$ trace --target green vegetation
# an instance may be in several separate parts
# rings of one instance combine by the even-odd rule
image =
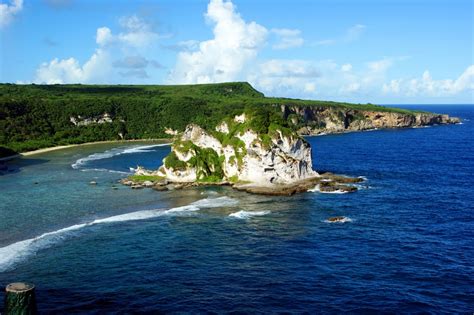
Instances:
[[[156,182],[164,179],[165,178],[161,176],[151,175],[132,175],[128,177],[128,179],[134,181],[132,182],[142,183],[146,181]]]
[[[176,155],[174,151],[172,151],[165,159],[164,163],[166,167],[171,169],[178,170],[185,170],[187,166],[186,162],[180,160]]]
[[[85,85],[26,85],[0,84],[0,146],[19,152],[60,145],[109,140],[131,139],[170,138],[165,132],[166,127],[181,131],[190,123],[195,123],[209,131],[226,118],[245,112],[254,118],[246,124],[235,125],[232,135],[250,128],[261,134],[268,134],[271,123],[290,128],[297,127],[288,125],[281,112],[281,105],[292,106],[301,106],[334,107],[343,110],[355,109],[364,110],[399,112],[409,114],[413,112],[368,104],[362,105],[345,103],[278,98],[267,98],[247,83],[235,82],[233,83],[169,86]],[[223,141],[237,147],[242,146],[231,136]],[[111,117],[111,122],[97,123],[106,113]]]

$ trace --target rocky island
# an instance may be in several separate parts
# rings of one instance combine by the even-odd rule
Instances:
[[[158,180],[154,185],[158,189],[162,189],[212,184],[219,185],[230,185],[237,189],[256,193],[289,195],[312,188],[320,181],[320,175],[312,169],[311,149],[308,143],[294,132],[282,126],[272,123],[266,126],[266,133],[259,133],[252,128],[258,116],[254,117],[244,113],[221,123],[213,130],[207,131],[195,124],[188,125],[185,130],[172,144],[172,151],[163,161],[163,165],[156,171],[137,170],[137,175],[153,177]]]

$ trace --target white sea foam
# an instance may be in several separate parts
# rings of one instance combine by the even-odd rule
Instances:
[[[127,172],[115,170],[113,170],[102,168],[88,168],[86,169],[81,169],[81,171],[86,172],[94,171],[95,172],[105,172],[121,174],[129,175],[133,173],[131,172]]]
[[[77,160],[70,166],[75,169],[78,169],[86,164],[91,161],[106,159],[116,156],[124,154],[128,154],[148,152],[153,151],[149,149],[152,149],[156,147],[167,146],[171,145],[166,143],[167,144],[158,144],[142,146],[131,147],[123,148],[117,148],[109,150],[99,153],[95,153],[83,158]]]
[[[354,221],[350,218],[348,217],[344,217],[340,220],[334,221],[324,220],[325,223],[343,223],[352,222]]]
[[[77,231],[86,227],[103,224],[125,222],[130,221],[145,220],[167,215],[177,215],[191,212],[198,211],[202,208],[212,208],[236,205],[239,201],[226,196],[217,198],[208,198],[202,199],[185,206],[177,207],[165,210],[161,209],[143,210],[109,217],[95,220],[87,223],[78,224],[51,232],[45,233],[39,236],[29,239],[17,242],[0,248],[0,273],[11,268],[17,263],[25,260],[29,257],[36,254],[40,250],[48,248],[70,237]]]
[[[209,190],[201,192],[201,195],[218,195],[219,193],[215,191],[211,190]]]
[[[270,213],[270,211],[246,211],[243,210],[229,214],[229,218],[230,217],[241,219],[248,219],[255,216],[262,216],[266,215]]]
[[[320,186],[319,184],[314,187],[315,188],[309,189],[308,188],[308,192],[317,192],[327,194],[344,194],[349,192],[347,191],[340,190],[330,191],[322,191],[320,190]]]
[[[225,196],[221,196],[223,197],[213,198],[208,198],[202,199],[192,203],[191,205],[192,205],[203,208],[210,208],[225,207],[234,206],[238,204],[238,200]]]

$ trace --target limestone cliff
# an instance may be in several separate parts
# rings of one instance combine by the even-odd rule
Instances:
[[[377,110],[379,111],[350,109],[341,107],[337,107],[297,106],[287,106],[281,106],[284,118],[289,120],[297,129],[300,135],[315,135],[325,133],[336,133],[385,128],[396,128],[417,127],[441,124],[451,124],[460,122],[459,118],[451,117],[447,115],[419,112],[403,111]]]
[[[312,170],[311,151],[309,144],[295,133],[285,129],[276,127],[271,128],[267,134],[261,135],[246,126],[245,116],[235,116],[229,127],[229,122],[223,122],[217,126],[215,131],[209,132],[194,124],[189,125],[178,139],[172,144],[172,153],[163,160],[163,164],[155,174],[175,183],[204,182],[246,182],[261,186],[287,184],[318,176],[316,172]]]

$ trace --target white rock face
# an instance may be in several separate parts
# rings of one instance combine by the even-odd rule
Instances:
[[[246,117],[245,113],[240,114],[242,115],[237,115],[234,117],[234,121],[238,123],[244,123],[246,121]]]
[[[174,182],[180,183],[184,183],[193,182],[197,180],[196,171],[194,168],[188,168],[185,170],[177,170],[169,169],[165,167],[164,168],[164,164],[158,171],[157,175],[165,177],[168,180]]]
[[[165,133],[169,135],[176,135],[178,134],[178,130],[175,130],[171,128],[165,127]]]
[[[244,163],[238,175],[239,179],[243,181],[247,181],[261,185],[276,184],[287,184],[311,177],[318,176],[316,172],[312,170],[311,149],[309,145],[300,138],[292,139],[282,136],[280,132],[277,137],[272,139],[272,143],[271,148],[264,148],[260,142],[256,142],[251,148],[247,147],[247,155],[243,158]]]
[[[248,148],[251,146],[252,142],[258,138],[258,136],[255,132],[251,130],[247,130],[244,134],[240,134],[236,135],[238,138],[242,140],[245,144],[246,148]]]
[[[181,138],[181,141],[191,141],[196,145],[202,148],[211,148],[219,153],[222,149],[222,144],[217,139],[210,135],[202,128],[194,124],[189,124],[186,128]]]
[[[262,142],[259,136],[251,129],[243,133],[234,135],[245,143],[245,149],[239,148],[242,152],[236,152],[236,148],[230,145],[224,146],[215,138],[197,125],[189,125],[181,137],[180,141],[189,141],[202,148],[211,148],[221,157],[223,157],[222,167],[224,174],[224,180],[237,177],[239,181],[244,181],[264,186],[275,184],[290,184],[294,182],[319,175],[312,169],[311,150],[310,145],[296,135],[286,136],[279,131],[274,133],[271,138],[271,143],[266,147]],[[184,170],[167,169],[164,164],[157,173],[173,182],[195,182],[197,171],[190,165]],[[194,151],[182,152],[173,148],[176,155],[181,161],[188,161],[193,157]]]
[[[216,131],[221,132],[227,134],[229,133],[229,128],[227,123],[225,122],[223,122],[216,127]]]
[[[83,118],[82,116],[72,117],[70,117],[70,122],[74,124],[76,126],[86,126],[91,124],[95,124],[112,123],[113,121],[109,113],[103,113],[105,114],[95,117]]]

